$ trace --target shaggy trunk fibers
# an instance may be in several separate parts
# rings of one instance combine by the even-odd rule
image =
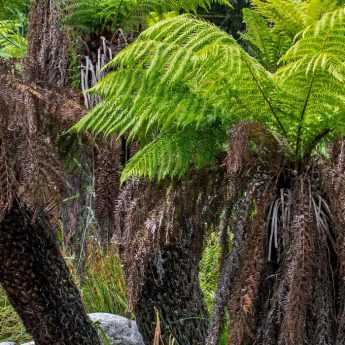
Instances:
[[[344,224],[342,206],[338,204],[341,198],[343,186],[338,189],[338,195],[333,188],[332,201],[329,192],[336,183],[324,172],[328,193],[320,191],[322,186],[319,169],[310,168],[305,172],[297,176],[258,179],[253,192],[253,185],[249,186],[245,196],[250,199],[250,208],[245,214],[234,212],[235,219],[242,219],[243,227],[234,226],[235,237],[232,253],[224,262],[222,276],[231,282],[225,295],[229,307],[230,327],[229,345],[303,345],[307,344],[322,345],[344,344],[344,292],[342,255]],[[333,215],[330,211],[337,203],[338,207]]]
[[[32,334],[36,345],[97,345],[101,343],[97,334],[83,307],[79,292],[72,279],[50,228],[39,219],[34,223],[32,219],[33,215],[15,202],[0,224],[0,282],[7,293],[11,302],[22,319],[27,331]]]
[[[117,224],[115,237],[119,244],[121,257],[124,264],[126,278],[128,286],[130,305],[135,312],[139,328],[144,338],[146,344],[152,344],[154,336],[156,323],[156,315],[159,315],[162,341],[166,344],[171,340],[175,340],[176,344],[191,345],[200,345],[204,343],[207,334],[208,320],[206,309],[204,305],[198,279],[198,267],[201,256],[206,219],[211,220],[210,210],[215,209],[213,203],[223,193],[214,189],[218,181],[215,172],[213,178],[196,176],[186,181],[169,186],[160,186],[132,181],[121,191],[116,214]]]
[[[135,312],[139,328],[143,335],[146,344],[151,344],[156,325],[155,324],[156,315],[155,310],[159,314],[161,333],[161,338],[165,344],[169,344],[169,339],[175,339],[178,344],[201,345],[206,337],[208,325],[208,317],[206,309],[202,301],[203,299],[198,280],[198,264],[199,260],[193,252],[193,241],[201,241],[195,237],[192,225],[187,222],[181,226],[186,233],[182,243],[177,243],[161,248],[149,256],[145,268],[145,275],[141,293],[135,308]]]

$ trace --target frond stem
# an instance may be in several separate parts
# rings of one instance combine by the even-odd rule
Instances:
[[[315,136],[308,146],[308,147],[305,154],[305,158],[307,161],[310,157],[312,153],[315,148],[321,141],[323,139],[330,133],[335,129],[327,128],[325,128],[325,129]]]
[[[308,91],[308,92],[305,99],[300,117],[300,119],[297,130],[296,137],[296,150],[295,155],[297,160],[300,153],[301,143],[302,143],[303,125],[305,116],[308,105],[312,90],[315,78],[315,75],[313,75]]]
[[[249,71],[250,72],[253,79],[259,90],[264,98],[265,101],[268,105],[271,111],[273,116],[278,124],[279,127],[285,136],[288,137],[287,132],[277,114],[274,108],[269,99],[262,88],[259,82],[255,76],[250,66],[246,60],[245,62]]]

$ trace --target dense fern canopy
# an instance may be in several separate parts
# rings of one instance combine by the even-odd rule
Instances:
[[[219,153],[227,149],[227,134],[236,123],[243,121],[255,121],[264,124],[284,145],[286,157],[294,161],[301,161],[309,156],[321,141],[345,134],[344,80],[345,74],[345,7],[333,1],[311,0],[297,3],[292,0],[253,0],[254,9],[244,11],[248,29],[243,37],[249,44],[248,53],[232,37],[211,24],[190,15],[183,15],[162,21],[144,31],[136,41],[114,58],[107,67],[112,71],[91,90],[101,95],[103,101],[74,127],[79,131],[89,130],[96,134],[126,136],[141,143],[141,148],[125,168],[122,177],[126,180],[129,176],[168,177],[181,176],[192,167],[201,168],[213,161]]]
[[[70,0],[67,5],[67,11],[69,14],[66,22],[71,25],[84,31],[94,31],[98,28],[102,29],[107,28],[111,30],[115,30],[119,28],[135,30],[146,25],[148,19],[157,19],[157,15],[161,17],[164,13],[173,12],[195,12],[200,8],[207,9],[213,4],[229,5],[228,0],[137,0]]]

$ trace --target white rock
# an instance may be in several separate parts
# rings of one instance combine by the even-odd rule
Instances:
[[[16,345],[16,343],[12,342],[0,342],[0,345]]]

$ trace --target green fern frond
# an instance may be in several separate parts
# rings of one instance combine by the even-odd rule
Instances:
[[[121,176],[122,182],[126,181],[129,177],[144,177],[161,180],[167,177],[180,177],[186,174],[190,168],[201,169],[213,165],[218,154],[222,151],[224,142],[227,134],[221,129],[210,128],[197,131],[193,128],[187,128],[178,132],[163,134],[142,148],[129,162],[126,166]]]
[[[211,24],[186,16],[180,16],[160,23],[145,31],[136,42],[120,53],[107,67],[115,70],[103,79],[93,90],[118,109],[118,114],[113,117],[115,122],[109,121],[108,125],[102,127],[102,131],[110,135],[113,131],[128,132],[130,136],[136,136],[140,133],[147,133],[150,127],[166,130],[172,126],[182,128],[193,123],[198,127],[201,123],[217,121],[224,123],[233,123],[240,120],[258,118],[272,122],[271,107],[269,100],[273,87],[271,75],[242,49],[232,38]],[[88,130],[105,114],[104,106],[100,105],[90,115],[95,123],[86,119],[77,126],[77,130]]]
[[[284,56],[281,60],[283,66],[277,71],[276,80],[284,92],[281,98],[295,108],[294,112],[297,116],[295,125],[296,131],[295,136],[297,153],[303,156],[305,149],[313,139],[326,129],[343,132],[344,128],[345,115],[344,102],[345,88],[344,84],[345,72],[345,8],[343,7],[332,12],[327,13],[317,22],[308,28],[301,34],[299,39]]]
[[[286,51],[290,48],[292,40],[289,36],[281,32],[278,32],[264,17],[254,10],[248,9],[243,9],[244,21],[246,24],[246,31],[242,36],[243,39],[249,43],[254,52],[255,57],[270,71],[274,71],[277,69],[278,61]]]
[[[26,15],[28,11],[30,3],[30,0],[0,0],[0,20],[9,20],[18,19],[18,16]]]
[[[301,4],[293,0],[253,0],[252,3],[257,13],[263,16],[268,22],[272,23],[277,31],[289,36],[292,40],[296,34],[303,30],[305,28],[304,23],[304,16],[301,10]]]
[[[274,30],[288,36],[292,39],[300,32],[304,30],[307,26],[312,24],[319,20],[325,13],[335,10],[339,7],[336,0],[309,0],[305,1],[285,0],[253,0],[252,2],[256,12],[263,16],[270,23],[274,25]]]
[[[5,59],[9,59],[14,58],[19,59],[24,57],[26,53],[27,49],[27,39],[23,36],[22,31],[22,25],[20,22],[12,20],[2,20],[0,23],[0,57]]]
[[[309,27],[301,33],[301,38],[291,48],[281,60],[289,65],[282,71],[285,73],[297,73],[304,70],[307,74],[313,73],[319,69],[326,71],[334,77],[342,81],[345,76],[344,56],[345,40],[345,8],[341,8],[326,14],[314,25]]]
[[[30,0],[16,0],[10,1],[4,0],[0,0],[0,58],[9,59],[15,58],[16,60],[24,57],[26,53],[27,47],[26,33],[27,29],[27,18]]]

